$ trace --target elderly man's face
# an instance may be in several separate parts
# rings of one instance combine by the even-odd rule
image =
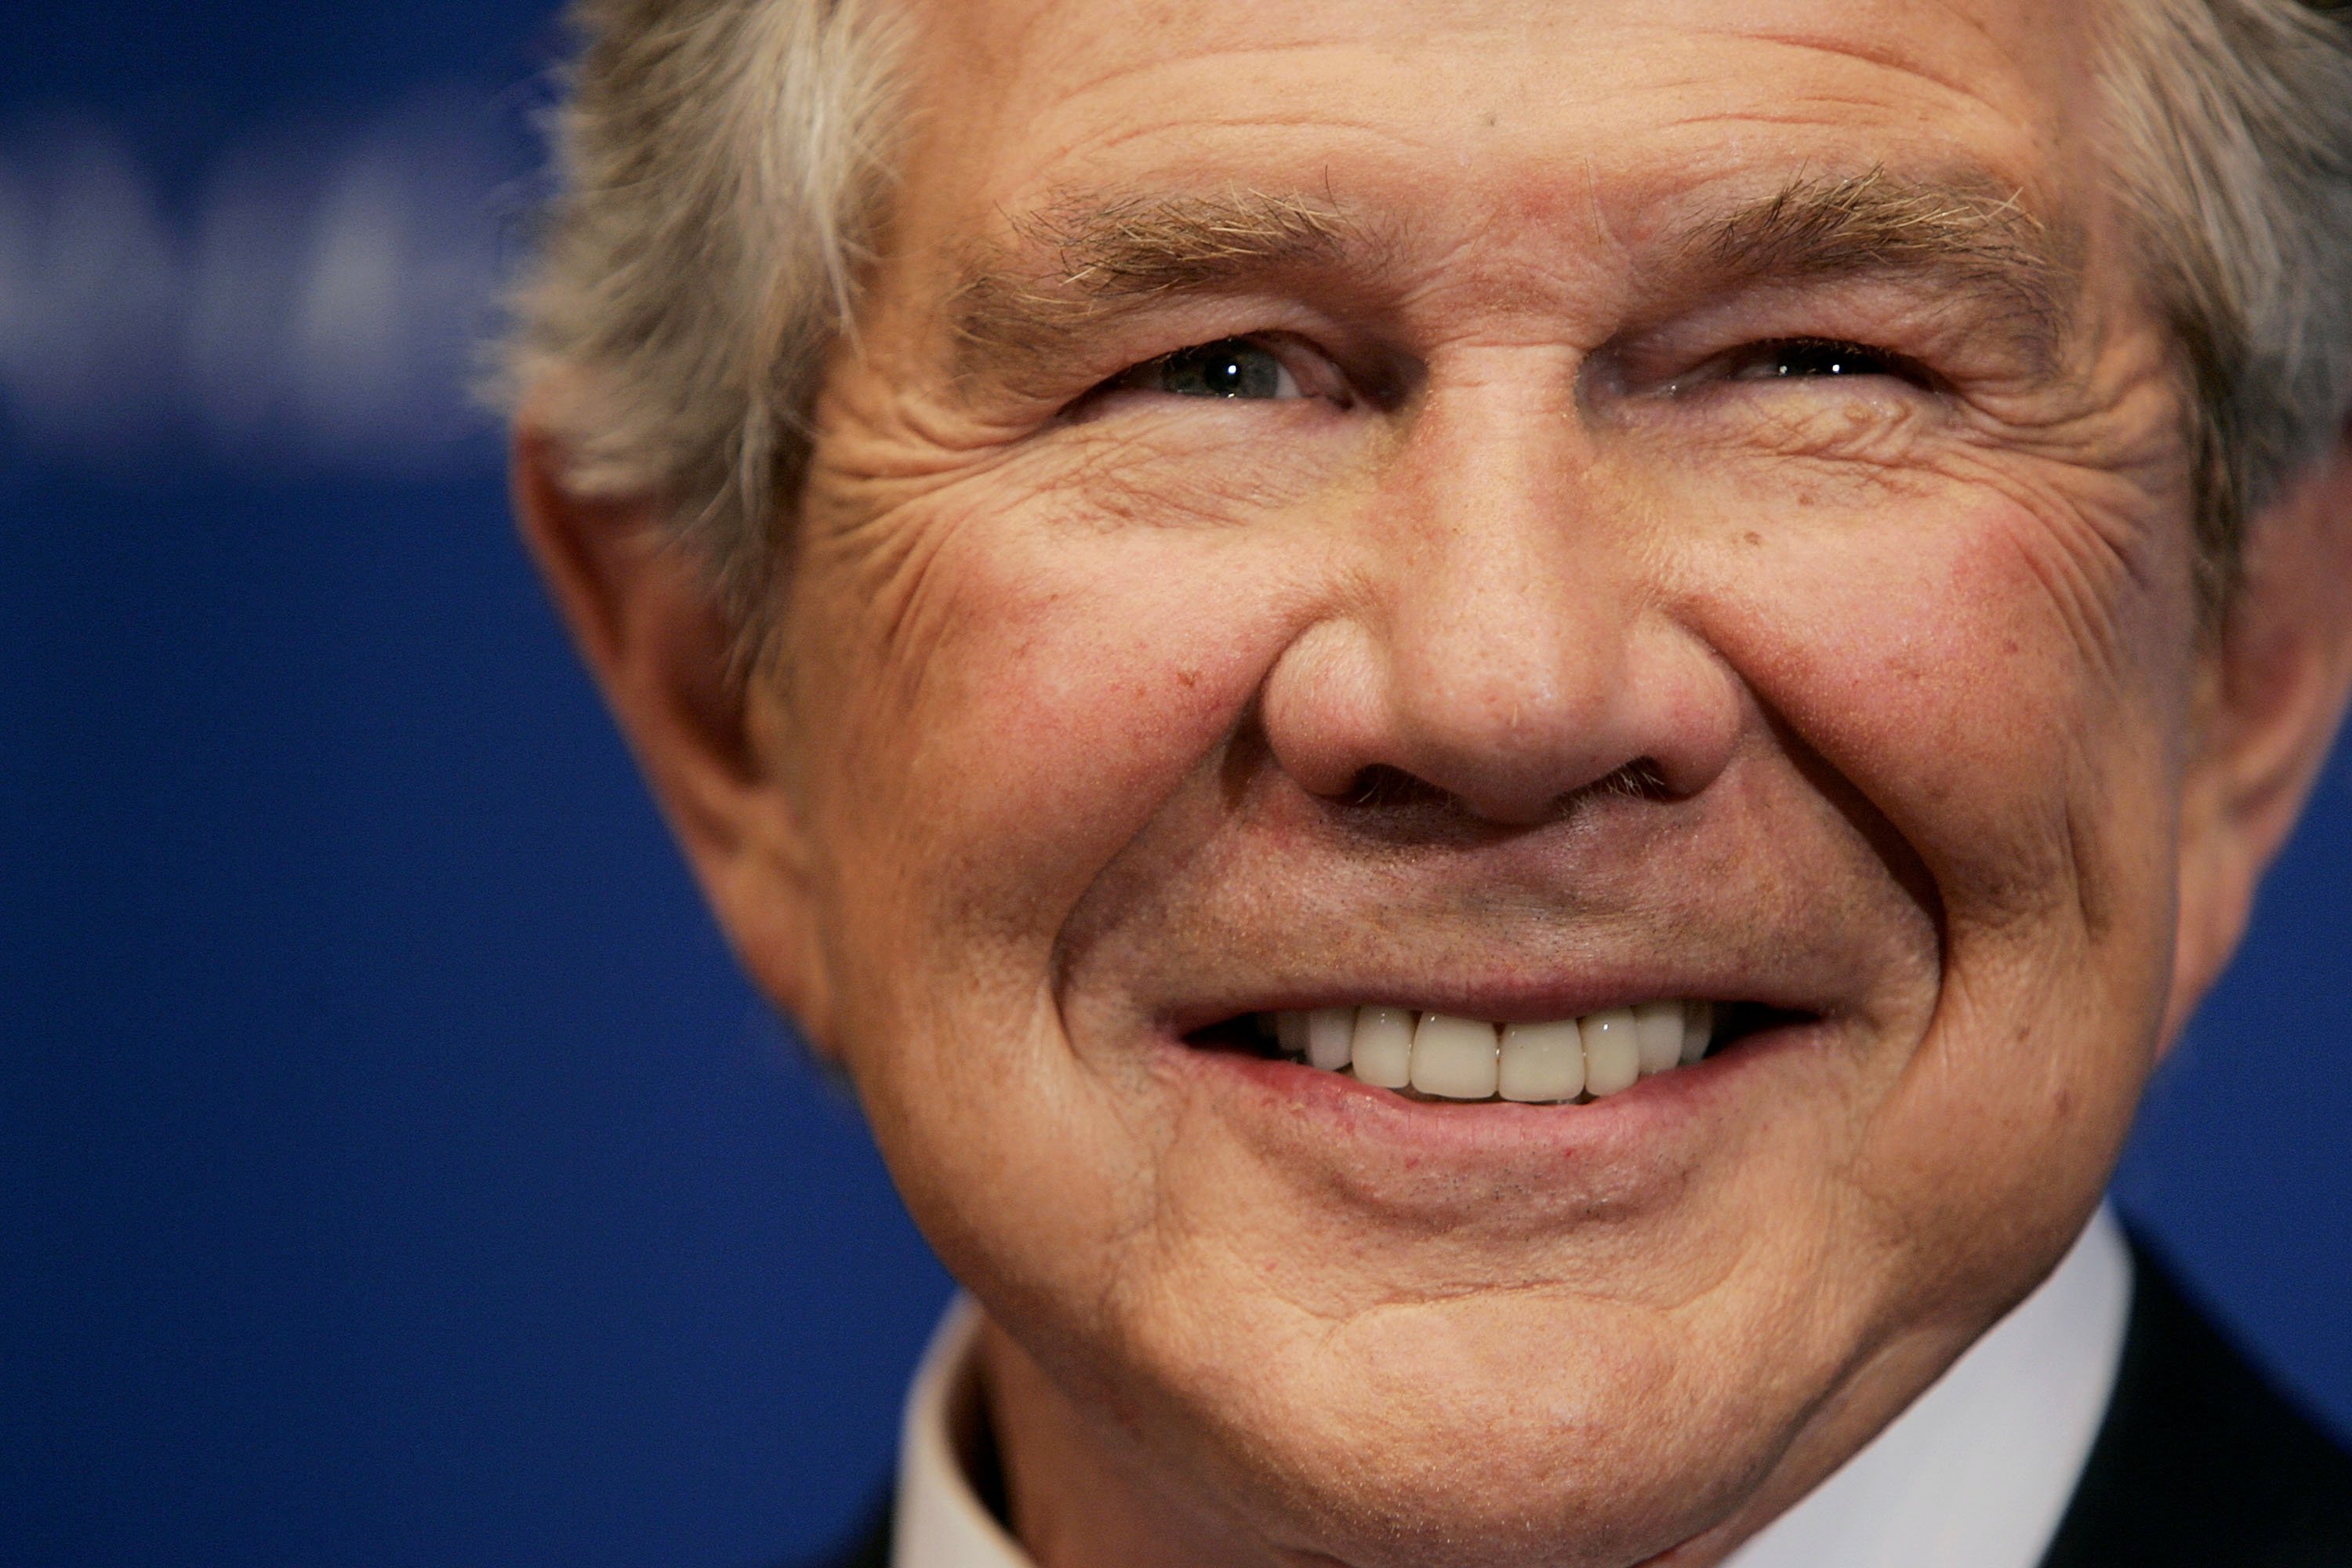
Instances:
[[[2177,888],[2211,835],[2194,814],[2205,729],[2180,400],[2105,197],[2084,8],[2007,0],[1535,0],[1439,5],[1399,0],[937,0],[912,17],[915,127],[868,309],[829,374],[772,675],[755,685],[750,803],[703,865],[747,958],[848,1067],[918,1220],[992,1313],[1002,1420],[1090,1451],[1178,1537],[1373,1563],[1706,1561],[1818,1480],[2048,1269],[2095,1203],[2150,1062],[2234,929],[2231,895],[2176,981]],[[1484,1028],[1704,1002],[1720,1026],[1714,1055],[1635,1081],[1588,1029],[1587,1096],[1563,1104],[1486,1100],[1475,1050],[1403,1092],[1262,1046],[1258,1016],[1322,1008],[1432,1012]]]

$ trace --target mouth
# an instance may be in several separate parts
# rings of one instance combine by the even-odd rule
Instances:
[[[1496,1022],[1381,1003],[1241,1014],[1186,1034],[1186,1046],[1294,1062],[1415,1100],[1460,1103],[1582,1104],[1620,1094],[1643,1079],[1696,1066],[1759,1034],[1813,1020],[1813,1016],[1757,1003],[1686,998],[1654,1000],[1560,1019]]]

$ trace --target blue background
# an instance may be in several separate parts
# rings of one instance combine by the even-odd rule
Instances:
[[[102,307],[84,324],[102,348],[17,363],[0,425],[0,1561],[12,1564],[746,1564],[786,1559],[842,1531],[887,1472],[899,1387],[948,1285],[897,1205],[856,1114],[806,1064],[739,979],[533,582],[507,522],[496,439],[442,376],[440,424],[387,393],[389,413],[337,424],[289,394],[229,434],[147,358],[168,309],[119,321]],[[95,138],[129,160],[172,254],[196,254],[227,165],[264,167],[297,224],[332,160],[393,125],[464,166],[425,229],[457,252],[512,252],[538,77],[562,43],[544,5],[475,1],[385,5],[215,3],[17,7],[0,61],[0,178]],[[2352,758],[2338,751],[2307,825],[2269,888],[2249,952],[2158,1085],[2118,1194],[2265,1361],[2352,1430],[2352,1063],[2339,1025],[2352,990],[2341,911],[2352,862]],[[41,378],[116,375],[121,395],[49,398]]]

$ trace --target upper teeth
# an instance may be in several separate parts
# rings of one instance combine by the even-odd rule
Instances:
[[[1713,1005],[1708,1001],[1657,1001],[1557,1021],[1501,1024],[1380,1005],[1281,1012],[1267,1018],[1283,1051],[1327,1071],[1348,1071],[1370,1085],[1448,1099],[1556,1102],[1615,1094],[1643,1078],[1702,1059],[1713,1037]]]

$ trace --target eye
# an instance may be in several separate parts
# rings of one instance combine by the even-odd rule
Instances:
[[[1296,398],[1303,395],[1295,377],[1281,357],[1263,343],[1237,337],[1187,348],[1146,363],[1122,374],[1118,384],[1121,387],[1181,396],[1257,400]]]
[[[1793,339],[1753,345],[1734,354],[1723,369],[1722,379],[1738,382],[1765,382],[1802,379],[1858,379],[1867,377],[1890,377],[1927,388],[1933,380],[1922,367],[1900,355],[1850,342],[1821,339]]]

